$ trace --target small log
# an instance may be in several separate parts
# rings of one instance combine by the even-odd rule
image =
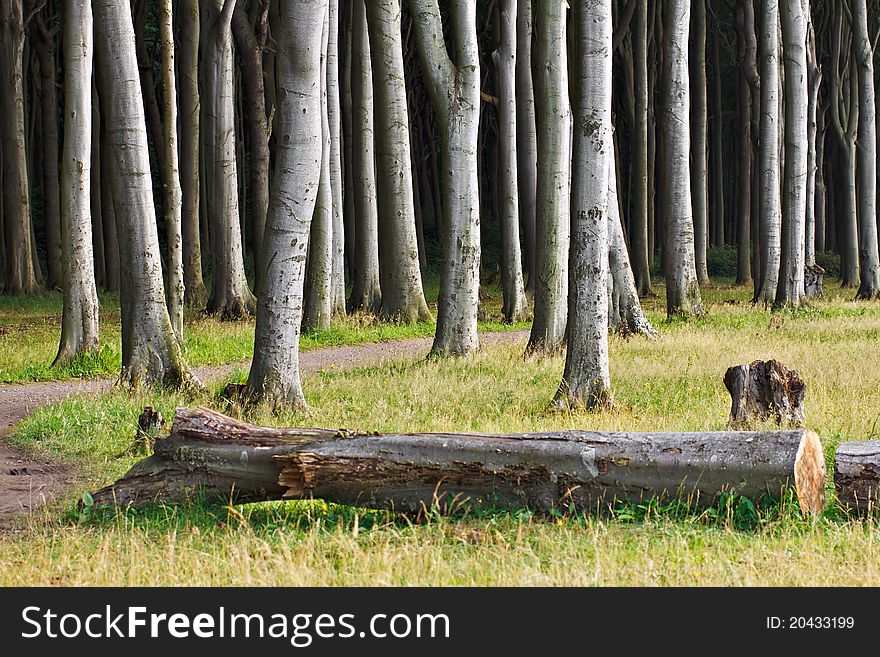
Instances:
[[[210,501],[248,502],[294,498],[320,498],[334,502],[415,513],[434,504],[491,508],[530,508],[543,513],[557,508],[581,509],[611,504],[615,500],[684,499],[698,508],[711,505],[722,492],[734,492],[756,499],[766,495],[776,499],[793,487],[803,511],[817,513],[824,507],[824,455],[817,435],[809,431],[682,433],[606,433],[574,431],[512,435],[460,434],[361,434],[319,429],[275,429],[248,424],[207,409],[178,409],[171,435],[156,441],[154,455],[136,464],[122,479],[92,495],[96,503],[143,504],[156,501],[181,502],[200,494]]]
[[[862,441],[860,442],[843,442],[837,448],[835,457],[834,476],[835,487],[839,504],[845,508],[859,512],[870,512],[880,507],[880,445],[880,441]]]
[[[777,360],[761,361],[757,360],[749,364],[732,367],[727,370],[724,379],[725,385],[731,396],[732,403],[728,425],[732,428],[749,428],[754,426],[756,422],[772,420],[779,426],[803,427],[805,423],[804,406],[806,388],[797,371],[791,370]]]

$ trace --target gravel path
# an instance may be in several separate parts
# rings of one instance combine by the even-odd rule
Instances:
[[[55,403],[73,394],[101,394],[110,390],[114,381],[107,379],[0,385],[0,526],[15,516],[29,511],[60,494],[70,482],[73,474],[65,465],[41,459],[8,445],[3,439],[17,423],[39,407]],[[431,338],[416,338],[403,340],[309,350],[300,354],[302,372],[314,372],[329,368],[332,364],[336,370],[348,369],[395,360],[409,360],[424,356],[431,347]],[[522,342],[527,338],[527,332],[502,332],[498,333],[482,333],[479,338],[484,346]],[[195,368],[196,375],[205,383],[225,376],[238,367],[247,367],[248,362],[235,364]]]

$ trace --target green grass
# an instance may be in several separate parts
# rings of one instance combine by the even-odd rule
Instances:
[[[112,377],[118,373],[121,361],[120,315],[118,294],[100,294],[100,348],[97,352],[57,367],[52,367],[60,336],[62,296],[55,291],[28,298],[0,296],[0,384],[78,378]],[[223,322],[195,311],[187,311],[186,317],[184,350],[190,366],[217,365],[240,362],[251,358],[253,350],[254,321]],[[303,334],[300,346],[302,350],[347,344],[359,344],[415,337],[433,336],[435,326],[433,322],[406,324],[379,322],[366,314],[335,319],[330,329]],[[526,329],[526,324],[505,324],[501,315],[500,290],[488,287],[480,328],[483,332]],[[426,290],[429,299],[437,299],[436,283],[427,283]]]
[[[17,427],[12,439],[20,446],[72,463],[82,474],[68,499],[29,520],[20,533],[0,535],[0,584],[42,584],[503,585],[696,585],[880,585],[880,530],[874,518],[851,519],[835,508],[829,476],[829,509],[819,519],[803,519],[789,504],[765,506],[730,497],[703,513],[673,505],[620,505],[608,513],[542,519],[527,513],[481,513],[452,518],[432,515],[417,524],[392,514],[313,501],[259,504],[240,507],[162,507],[141,511],[77,511],[72,505],[81,493],[114,480],[140,456],[132,451],[136,419],[144,405],[153,404],[170,420],[177,404],[216,404],[219,381],[206,392],[189,398],[163,392],[130,397],[119,392],[98,398],[76,397],[36,412]],[[821,435],[829,461],[838,441],[876,438],[880,409],[880,368],[876,367],[880,335],[880,305],[852,301],[852,291],[831,287],[826,298],[799,312],[772,314],[751,307],[746,289],[721,284],[704,291],[709,316],[691,323],[662,321],[662,295],[646,301],[648,312],[663,336],[661,341],[611,339],[611,368],[617,410],[593,415],[570,415],[546,411],[560,379],[563,360],[523,361],[520,347],[494,347],[470,360],[410,361],[305,375],[303,384],[312,411],[308,416],[255,413],[249,419],[266,424],[323,426],[382,431],[464,431],[509,432],[573,428],[608,430],[713,430],[724,428],[730,400],[721,381],[727,366],[771,356],[800,371],[808,387],[806,406],[809,426]],[[239,370],[228,378],[241,381],[246,372]]]

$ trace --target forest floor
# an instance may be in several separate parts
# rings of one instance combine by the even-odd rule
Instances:
[[[215,372],[207,392],[188,397],[168,392],[76,394],[37,409],[12,429],[8,442],[38,461],[61,468],[73,480],[59,498],[0,533],[0,584],[129,585],[141,584],[290,585],[606,585],[727,585],[880,584],[880,527],[874,518],[848,518],[836,508],[829,476],[827,510],[819,519],[804,519],[790,507],[731,498],[705,511],[653,504],[619,505],[604,515],[585,513],[545,519],[527,513],[490,512],[449,517],[435,514],[417,523],[387,512],[308,501],[213,507],[195,505],[137,510],[78,510],[76,503],[83,493],[113,481],[144,455],[133,444],[136,420],[145,405],[153,405],[170,421],[176,406],[202,404],[226,410],[218,394],[225,383],[246,378],[246,351]],[[309,366],[303,384],[312,411],[308,416],[257,412],[247,418],[267,425],[347,427],[354,430],[514,432],[572,428],[604,430],[716,430],[724,428],[730,401],[721,379],[727,367],[771,356],[800,371],[807,385],[806,422],[821,435],[829,465],[838,441],[876,438],[880,412],[878,352],[880,345],[880,304],[852,301],[853,292],[830,286],[825,297],[803,311],[771,314],[749,304],[750,289],[718,284],[704,290],[707,318],[688,323],[664,321],[662,295],[644,301],[650,318],[663,335],[661,341],[611,338],[611,364],[616,410],[592,415],[570,415],[546,410],[560,379],[564,359],[522,360],[522,333],[486,347],[472,360],[424,360],[428,342],[386,343],[378,350],[392,359],[375,363],[369,355],[344,361],[335,357]],[[207,340],[227,329],[211,327],[199,349],[202,356],[226,349]],[[19,358],[0,340],[0,369]],[[235,339],[244,344],[252,328],[241,324]],[[50,361],[55,332],[42,348]],[[352,330],[356,318],[335,333]],[[372,354],[372,346],[351,353]]]

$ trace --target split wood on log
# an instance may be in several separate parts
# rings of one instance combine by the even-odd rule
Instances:
[[[430,506],[455,507],[529,508],[543,513],[557,508],[582,509],[610,504],[615,500],[682,499],[700,508],[711,504],[721,492],[734,492],[756,499],[766,495],[776,499],[793,487],[803,511],[818,513],[824,506],[824,455],[817,435],[809,431],[722,432],[708,433],[601,433],[576,430],[516,435],[426,434],[374,435],[317,429],[275,429],[248,424],[207,409],[178,408],[171,435],[156,441],[153,455],[135,465],[122,479],[92,495],[96,503],[141,504],[157,501],[180,502],[201,494],[207,500],[239,503],[290,498],[321,498],[332,502],[415,513]]]
[[[757,360],[749,364],[728,368],[724,378],[724,383],[731,396],[732,405],[728,424],[732,428],[750,428],[754,422],[771,420],[782,426],[803,427],[805,422],[804,407],[806,388],[797,371],[791,370],[777,360]]]
[[[879,507],[880,495],[880,441],[864,441],[862,442],[844,442],[839,445],[836,451],[834,473],[835,486],[839,503],[845,508],[862,512],[875,510]]]

